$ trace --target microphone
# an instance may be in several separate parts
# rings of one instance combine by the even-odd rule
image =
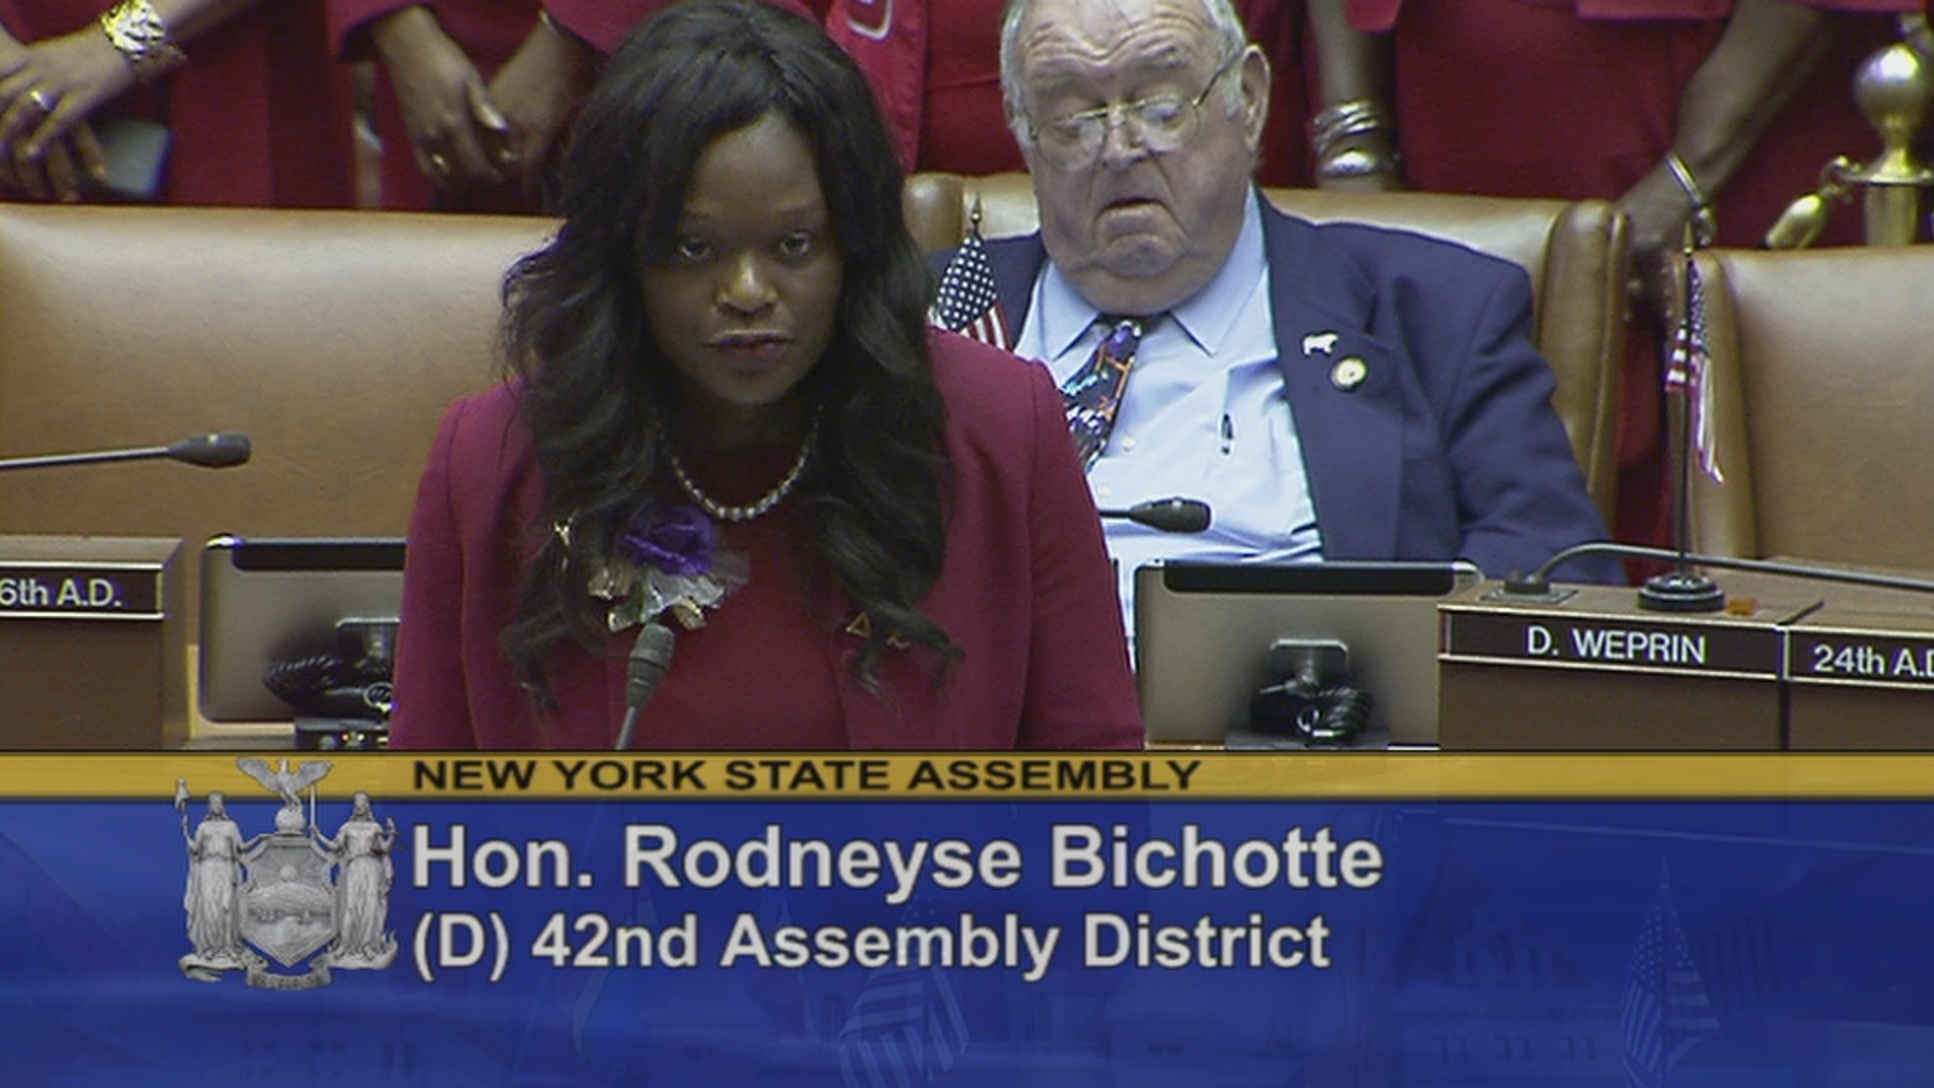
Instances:
[[[668,669],[675,647],[676,636],[672,628],[655,620],[642,627],[628,656],[626,672],[626,709],[614,750],[628,749],[640,709],[649,700]]]
[[[1097,512],[1104,519],[1126,519],[1164,532],[1183,533],[1197,533],[1206,530],[1212,522],[1211,507],[1204,501],[1179,497],[1170,497],[1140,503],[1128,509],[1102,509]]]
[[[201,467],[220,468],[237,466],[249,462],[252,451],[248,436],[238,433],[228,432],[203,434],[183,439],[165,448],[165,455],[168,459]]]
[[[166,459],[207,468],[225,468],[247,463],[251,455],[250,441],[244,434],[229,432],[197,435],[163,446],[0,459],[0,470],[71,466],[114,461]]]
[[[1663,560],[1686,564],[1909,591],[1934,593],[1934,580],[1930,580],[1789,562],[1691,553],[1682,548],[1666,549],[1604,541],[1576,544],[1555,554],[1530,575],[1514,571],[1501,586],[1502,596],[1548,597],[1550,593],[1549,575],[1555,569],[1576,558],[1601,555],[1623,558]],[[1653,604],[1642,588],[1639,594],[1640,607],[1656,611],[1674,611]]]

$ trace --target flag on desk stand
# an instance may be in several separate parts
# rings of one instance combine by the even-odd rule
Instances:
[[[991,263],[980,232],[981,208],[977,198],[971,213],[967,236],[943,271],[930,319],[933,324],[1005,350],[1011,347],[1012,340],[1000,309]]]
[[[596,1043],[593,1036],[602,1030],[623,1037],[636,1038],[631,1029],[636,1013],[634,983],[629,980],[639,977],[632,972],[615,972],[609,966],[590,971],[574,1003],[571,1016],[571,1036],[573,1048],[580,1055],[590,1053]],[[648,890],[641,889],[630,910],[630,924],[656,932],[660,926],[653,899]],[[613,996],[607,1005],[606,988],[608,983],[624,992]],[[547,972],[544,977],[550,979],[555,973]],[[602,821],[602,811],[597,823]]]
[[[1663,1088],[1669,1071],[1702,1039],[1717,1032],[1720,1026],[1672,905],[1669,880],[1662,865],[1658,893],[1643,922],[1634,947],[1622,1005],[1621,1040],[1628,1085],[1632,1088]]]
[[[1684,314],[1674,335],[1665,373],[1665,390],[1681,395],[1690,433],[1690,453],[1696,453],[1701,468],[1716,483],[1724,483],[1724,475],[1718,463],[1712,416],[1710,366],[1705,291],[1696,263],[1688,251],[1684,265]]]
[[[807,996],[803,974],[800,969],[767,965],[752,972],[745,985],[748,992],[762,1009],[773,1032],[778,1035],[802,1036],[808,1031]],[[772,934],[795,925],[786,892],[779,888],[763,888],[759,891],[757,916],[760,932]]]
[[[967,1026],[947,971],[937,967],[889,967],[877,968],[869,974],[848,1013],[836,1045],[844,1088],[910,1088],[929,1083],[952,1068],[969,1043]],[[908,913],[905,924],[916,924],[929,913],[916,904]]]

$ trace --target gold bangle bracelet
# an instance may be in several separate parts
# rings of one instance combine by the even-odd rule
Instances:
[[[166,25],[149,0],[122,0],[100,17],[99,24],[110,43],[128,61],[139,81],[148,82],[185,63],[186,57],[173,40]]]

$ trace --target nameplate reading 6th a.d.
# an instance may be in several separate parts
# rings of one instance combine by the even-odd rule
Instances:
[[[61,619],[161,620],[163,570],[157,565],[122,565],[91,563],[0,561],[0,619]]]
[[[1456,660],[1725,676],[1754,679],[1776,679],[1781,675],[1782,639],[1776,627],[1696,620],[1658,621],[1622,616],[1568,615],[1500,609],[1469,610],[1444,608],[1444,660]]]

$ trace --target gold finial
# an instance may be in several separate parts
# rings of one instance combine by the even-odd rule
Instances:
[[[1919,231],[1920,189],[1934,185],[1934,172],[1915,155],[1913,144],[1934,98],[1933,58],[1925,51],[1934,41],[1929,38],[1925,16],[1910,16],[1899,21],[1904,41],[1890,44],[1873,53],[1860,67],[1854,82],[1855,102],[1884,145],[1880,155],[1867,164],[1857,166],[1842,155],[1824,167],[1820,189],[1796,199],[1765,236],[1769,248],[1801,248],[1811,243],[1823,229],[1831,201],[1848,198],[1852,186],[1864,187],[1865,237],[1869,245],[1906,245],[1915,241]]]
[[[1894,43],[1878,51],[1863,64],[1855,80],[1855,99],[1864,117],[1882,139],[1883,152],[1860,172],[1860,180],[1867,186],[1865,200],[1867,242],[1876,245],[1910,245],[1917,237],[1920,188],[1934,183],[1934,173],[1916,158],[1912,144],[1926,116],[1930,93],[1930,79],[1926,63],[1914,49],[1903,43]]]

